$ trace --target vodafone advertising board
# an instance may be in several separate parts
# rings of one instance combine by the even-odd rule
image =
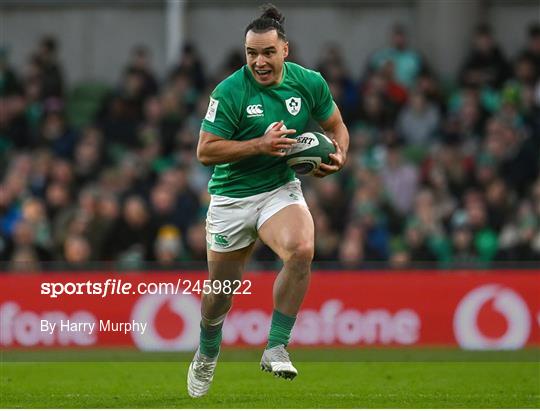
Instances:
[[[310,287],[294,328],[291,345],[306,346],[410,346],[434,345],[457,346],[467,349],[514,349],[540,344],[540,272],[536,270],[491,270],[487,272],[472,271],[446,272],[413,271],[401,272],[334,272],[314,273]],[[0,277],[0,347],[4,349],[26,347],[106,347],[133,346],[146,351],[171,351],[194,350],[198,344],[201,294],[193,291],[193,285],[207,278],[203,272],[171,273],[141,273],[125,275],[108,275],[92,273],[64,273],[29,276],[4,275]],[[272,310],[272,288],[274,275],[263,273],[245,275],[249,292],[236,295],[223,329],[223,346],[263,346],[266,341]],[[166,283],[180,286],[172,292],[152,293],[149,284]],[[52,283],[65,286],[63,294],[51,296]],[[110,287],[107,295],[91,293],[108,281]],[[130,284],[129,292],[122,294],[118,291]],[[78,289],[70,284],[85,284]],[[147,292],[139,292],[141,283]]]

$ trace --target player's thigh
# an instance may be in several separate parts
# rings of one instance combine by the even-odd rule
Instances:
[[[217,196],[212,196],[206,219],[207,257],[210,275],[210,279],[229,280],[239,279],[245,264],[252,250],[256,237],[256,222],[251,209],[253,205],[249,201],[241,199],[235,199]]]
[[[306,205],[297,203],[290,204],[282,208],[265,221],[260,227],[258,232],[259,238],[273,250],[282,260],[287,261],[295,257],[301,259],[311,260],[313,258],[314,242],[314,223],[310,212]]]

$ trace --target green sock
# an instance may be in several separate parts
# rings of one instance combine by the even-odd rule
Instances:
[[[272,348],[282,344],[287,346],[289,342],[291,331],[295,323],[296,317],[292,317],[281,313],[274,309],[273,313],[267,347],[265,348]]]
[[[222,328],[223,322],[216,326],[214,326],[208,329],[203,326],[201,321],[200,330],[200,352],[208,357],[213,358],[218,355],[222,338]]]

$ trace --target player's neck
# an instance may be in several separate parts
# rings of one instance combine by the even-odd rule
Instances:
[[[273,87],[278,86],[283,82],[285,74],[285,64],[287,63],[284,63],[281,68],[281,70],[277,78],[276,82],[275,82],[268,86]]]
[[[278,86],[277,85],[281,84],[281,83],[283,79],[284,72],[284,68],[282,66],[281,72],[280,72],[278,77],[275,83],[271,84],[274,86]]]

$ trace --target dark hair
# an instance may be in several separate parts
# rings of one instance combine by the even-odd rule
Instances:
[[[285,18],[281,13],[274,5],[267,3],[261,7],[262,13],[260,17],[254,20],[246,27],[245,32],[245,36],[250,30],[256,33],[264,33],[271,30],[276,30],[279,38],[285,41],[287,40],[283,25]]]

